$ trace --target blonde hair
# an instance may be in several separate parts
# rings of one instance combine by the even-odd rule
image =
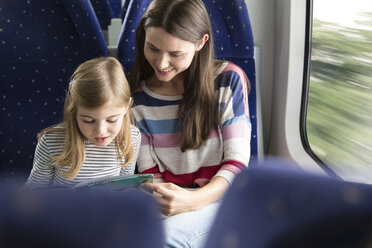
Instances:
[[[212,32],[208,13],[202,1],[203,0],[154,0],[150,5],[140,21],[136,31],[136,55],[131,74],[130,83],[133,90],[139,87],[139,82],[147,79],[155,73],[151,66],[145,58],[143,49],[145,41],[146,29],[150,27],[160,27],[170,34],[181,39],[195,44],[199,44],[205,34],[209,35],[209,39],[200,51],[197,51],[189,68],[184,73],[184,90],[183,97],[180,103],[178,115],[182,122],[182,145],[181,149],[183,152],[192,149],[197,149],[203,145],[208,138],[213,129],[218,132],[220,121],[220,117],[218,113],[218,101],[215,90],[214,75],[216,68],[221,65],[221,61],[214,61],[214,52]]]
[[[64,106],[64,121],[58,125],[62,126],[61,132],[65,132],[66,136],[64,151],[60,155],[52,157],[54,161],[51,165],[61,168],[69,168],[60,174],[67,179],[71,180],[76,176],[84,161],[85,157],[85,151],[84,138],[78,126],[76,117],[78,106],[91,109],[95,109],[105,105],[108,101],[112,101],[117,107],[128,106],[128,112],[124,115],[121,129],[115,139],[115,143],[117,154],[117,158],[121,166],[126,166],[133,160],[134,152],[131,140],[131,131],[130,127],[131,121],[130,107],[131,101],[131,94],[130,87],[124,73],[122,66],[118,60],[112,57],[98,58],[87,61],[81,64],[72,75]],[[59,131],[53,126],[45,129],[38,135],[39,139],[46,133]]]

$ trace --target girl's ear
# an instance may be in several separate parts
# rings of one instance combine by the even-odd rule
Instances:
[[[196,47],[196,51],[200,51],[208,40],[209,39],[209,35],[208,34],[204,34],[197,48]]]

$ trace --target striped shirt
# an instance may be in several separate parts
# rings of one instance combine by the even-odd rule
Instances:
[[[82,166],[73,180],[68,180],[61,176],[61,171],[66,171],[66,168],[59,168],[50,165],[53,163],[52,157],[59,155],[63,152],[65,144],[65,134],[62,132],[53,132],[43,135],[37,145],[35,152],[33,166],[31,173],[26,183],[26,187],[39,187],[51,185],[64,186],[71,187],[81,182],[99,177],[125,175],[133,174],[135,170],[136,159],[138,156],[141,138],[140,131],[135,127],[131,125],[131,137],[134,150],[134,157],[133,161],[124,167],[121,166],[117,158],[117,153],[114,139],[111,143],[104,147],[100,147],[87,140],[84,141],[85,147],[85,159]],[[54,127],[57,129],[62,127]]]
[[[154,92],[147,88],[143,80],[139,89],[135,91],[133,95],[134,99],[133,114],[140,128],[142,137],[140,153],[137,163],[139,173],[153,173],[160,181],[171,182],[181,186],[188,187],[197,185],[204,186],[215,176],[222,176],[230,183],[236,174],[248,165],[250,154],[251,123],[249,117],[247,83],[245,75],[241,68],[229,62],[222,65],[215,78],[219,100],[219,108],[221,119],[221,123],[218,133],[213,129],[204,145],[197,149],[184,152],[181,151],[181,141],[182,123],[178,116],[179,103],[183,96],[165,96]]]

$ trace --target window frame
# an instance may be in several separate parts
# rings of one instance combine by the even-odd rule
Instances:
[[[311,148],[308,138],[307,133],[307,125],[306,127],[307,119],[307,110],[309,97],[310,77],[312,44],[313,18],[313,0],[306,0],[306,21],[305,42],[304,59],[303,80],[302,101],[301,105],[300,124],[300,135],[302,144],[305,150],[314,161],[329,175],[335,177],[340,178],[336,173],[319,158]]]
[[[325,175],[329,174],[305,151],[305,149],[301,139],[300,122],[303,86],[304,68],[305,42],[306,12],[307,0],[276,0],[275,18],[274,71],[272,89],[273,95],[272,100],[270,138],[268,155],[292,160],[296,164],[305,171],[316,174]]]

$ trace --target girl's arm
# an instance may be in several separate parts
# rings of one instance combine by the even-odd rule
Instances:
[[[36,147],[34,156],[33,167],[30,174],[25,186],[28,187],[41,187],[46,186],[52,184],[52,179],[53,181],[55,171],[55,167],[51,165],[52,161],[47,141],[44,135],[39,141]]]

